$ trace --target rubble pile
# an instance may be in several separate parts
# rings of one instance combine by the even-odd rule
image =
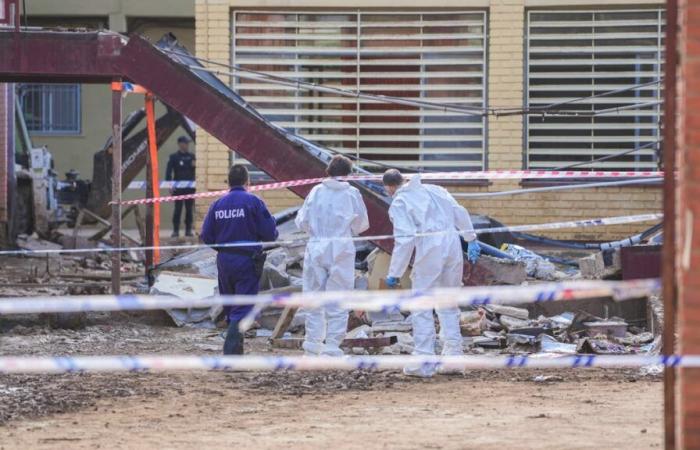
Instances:
[[[660,345],[660,337],[655,337],[653,333],[629,324],[620,318],[601,319],[584,312],[566,312],[549,317],[541,316],[531,318],[528,309],[508,306],[492,305],[461,312],[460,328],[464,339],[464,352],[475,354],[537,354],[541,355],[574,354],[646,354],[658,352]],[[410,354],[413,349],[412,329],[410,316],[396,313],[390,315],[374,313],[365,314],[366,323],[348,332],[347,338],[374,338],[395,336],[398,342],[381,350],[381,354]],[[355,353],[366,354],[366,349],[358,349]]]

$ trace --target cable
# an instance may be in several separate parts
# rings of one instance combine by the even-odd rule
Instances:
[[[279,77],[263,74],[248,74],[256,72],[248,70],[233,69],[233,72],[226,71],[195,66],[188,66],[190,69],[204,71],[220,75],[233,76],[268,82],[295,88],[299,90],[305,90],[335,94],[341,96],[364,99],[399,105],[439,110],[445,112],[453,112],[468,115],[482,117],[487,114],[483,111],[478,112],[472,108],[453,105],[454,104],[441,104],[430,102],[411,100],[399,97],[363,93],[359,91],[346,90],[346,89],[324,86],[319,84],[302,81],[288,81]],[[247,74],[238,73],[236,72],[243,72]]]
[[[558,247],[581,250],[604,250],[632,246],[642,241],[662,228],[663,223],[660,223],[640,233],[621,240],[602,243],[583,243],[554,239],[521,232],[513,232],[512,235],[518,239],[526,240],[532,242]]]
[[[594,183],[582,183],[557,186],[550,186],[526,189],[522,189],[494,192],[472,193],[450,193],[454,198],[482,198],[524,194],[553,191],[592,188],[616,186],[626,185],[649,184],[661,182],[663,178],[650,178],[642,180],[627,180],[613,181]]]
[[[575,167],[577,167],[604,161],[628,154],[636,152],[657,145],[662,141],[655,141],[633,149],[626,150],[622,152],[610,155],[608,155],[588,161],[581,162],[575,163],[569,165],[556,168],[551,170],[563,170]]]
[[[552,109],[555,109],[561,106],[572,104],[583,100],[599,98],[624,92],[640,89],[647,86],[659,84],[663,81],[663,78],[653,81],[604,92],[600,94],[594,94],[589,96],[576,98],[543,106],[537,106],[525,108],[521,110],[514,108],[512,112],[501,113],[496,115],[513,115],[513,113],[520,114],[520,112],[527,114],[543,114]],[[551,116],[551,113],[546,114]]]
[[[557,113],[546,113],[550,109],[588,99],[603,97],[661,83],[662,79],[604,92],[599,94],[571,99],[566,101],[534,108],[522,107],[488,108],[463,106],[452,104],[442,104],[399,97],[370,94],[346,89],[329,87],[292,78],[284,77],[241,67],[187,54],[170,49],[160,48],[165,52],[188,57],[200,62],[227,68],[233,72],[221,71],[204,67],[188,66],[194,70],[201,70],[222,75],[236,76],[280,84],[291,87],[330,92],[345,96],[370,99],[388,103],[395,103],[409,106],[422,107],[479,116],[493,115],[498,116],[506,115],[543,114],[550,116],[562,115],[570,116],[598,115],[604,113],[647,106],[660,103],[656,102],[612,108],[591,113],[571,112],[562,111]],[[244,76],[237,72],[253,74]]]

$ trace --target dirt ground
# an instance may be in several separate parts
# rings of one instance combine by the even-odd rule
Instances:
[[[299,448],[312,449],[343,448],[530,449],[599,448],[634,449],[660,447],[662,432],[662,386],[658,379],[640,376],[637,371],[581,370],[575,371],[475,371],[462,376],[438,376],[430,380],[409,379],[398,373],[238,373],[92,374],[0,376],[0,449],[55,448],[241,448]],[[29,317],[0,322],[0,353],[5,355],[38,354],[218,353],[223,341],[217,331],[168,327],[159,315],[139,316],[121,313],[90,315],[87,328],[79,330],[53,330]],[[249,341],[247,351],[263,354],[270,351],[263,338]]]

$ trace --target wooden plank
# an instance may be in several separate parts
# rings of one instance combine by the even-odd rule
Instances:
[[[363,338],[345,339],[341,342],[341,347],[352,348],[358,347],[365,348],[375,348],[386,347],[397,343],[397,336],[391,336],[387,337]]]
[[[282,337],[291,323],[293,319],[298,308],[290,306],[286,306],[283,310],[271,335],[271,339],[278,339]]]

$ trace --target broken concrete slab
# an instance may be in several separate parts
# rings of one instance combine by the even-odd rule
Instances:
[[[483,308],[495,314],[500,315],[504,315],[516,318],[523,320],[527,320],[529,317],[529,313],[527,309],[503,305],[488,305]]]
[[[392,320],[374,321],[372,324],[371,329],[373,333],[396,332],[408,332],[412,330],[412,323],[409,315],[409,317],[398,320]]]
[[[149,293],[155,295],[171,295],[180,298],[204,298],[216,295],[218,291],[218,285],[217,280],[201,275],[170,272],[160,272],[157,276],[154,284]],[[177,326],[191,326],[200,328],[215,328],[217,320],[223,309],[220,305],[209,308],[170,309],[166,311]]]
[[[626,322],[619,320],[607,320],[605,321],[584,322],[584,326],[586,327],[588,336],[593,337],[602,335],[611,338],[625,338],[628,324]]]
[[[474,311],[464,311],[460,313],[460,330],[462,336],[478,336],[482,334],[482,332],[486,330],[487,326],[487,321],[485,316],[485,312],[482,308]]]
[[[509,331],[520,328],[525,328],[529,326],[529,321],[520,319],[513,317],[505,315],[500,315],[499,321],[504,328]]]
[[[465,263],[463,281],[465,286],[505,285],[519,285],[526,281],[527,277],[525,263],[523,262],[492,257],[487,255],[482,255],[478,260],[476,264]]]
[[[545,334],[540,336],[540,351],[544,353],[575,354],[577,350],[576,344],[563,343],[556,340],[554,337]]]
[[[598,252],[578,260],[580,270],[582,278],[599,279],[603,277],[605,273],[605,269],[604,258],[602,252]]]
[[[382,352],[384,354],[412,354],[414,346],[414,342],[413,337],[411,333],[401,332],[388,332],[383,334],[384,337],[396,337],[397,342],[389,347],[384,348]]]

